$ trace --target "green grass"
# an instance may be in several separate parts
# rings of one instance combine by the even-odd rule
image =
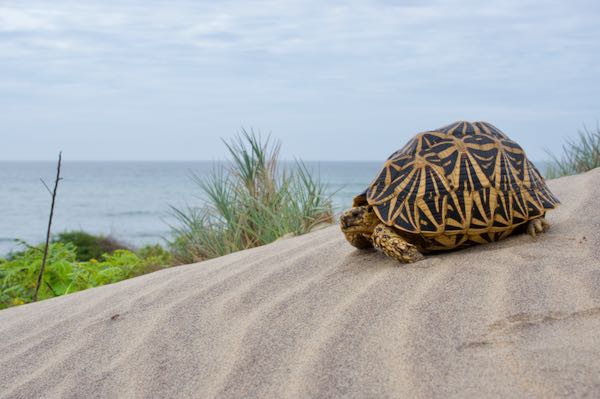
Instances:
[[[600,167],[600,127],[596,126],[595,130],[591,130],[585,127],[579,133],[577,139],[568,139],[565,145],[563,145],[563,155],[557,156],[550,152],[546,151],[553,161],[549,166],[545,176],[550,179],[564,176],[578,174]]]
[[[173,227],[174,238],[171,247],[176,260],[183,263],[195,262],[224,255],[233,252],[266,244],[290,233],[297,235],[308,232],[318,224],[334,222],[331,195],[327,194],[326,186],[301,162],[297,162],[293,168],[283,168],[279,161],[280,143],[269,138],[263,139],[258,133],[243,131],[231,141],[224,141],[230,156],[230,164],[216,166],[207,178],[192,177],[201,191],[203,205],[198,207],[189,206],[183,209],[171,208],[179,224]]]

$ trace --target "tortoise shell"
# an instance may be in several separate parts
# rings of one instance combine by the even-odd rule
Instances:
[[[355,199],[355,205],[366,202],[373,207],[381,221],[404,232],[417,234],[435,241],[431,249],[447,249],[471,243],[482,243],[495,241],[508,235],[517,227],[532,219],[543,217],[546,211],[555,208],[559,201],[550,191],[538,170],[527,158],[523,149],[493,125],[485,122],[456,122],[443,128],[418,134],[401,149],[390,156],[377,176],[364,193]]]

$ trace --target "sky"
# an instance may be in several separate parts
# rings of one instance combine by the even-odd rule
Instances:
[[[215,160],[225,158],[226,150],[220,139],[232,137],[243,128],[257,130],[281,140],[283,158],[310,160],[383,160],[418,132],[437,128],[458,120],[487,120],[522,145],[533,160],[547,159],[545,148],[558,153],[565,138],[574,137],[584,124],[594,128],[600,116],[600,3],[596,0],[545,1],[512,0],[498,1],[459,0],[455,1],[310,1],[185,1],[66,1],[0,0],[0,160],[53,160],[60,149],[69,160]]]

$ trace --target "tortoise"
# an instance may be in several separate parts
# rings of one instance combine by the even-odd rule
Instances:
[[[347,240],[356,248],[363,249],[377,247],[387,255],[403,263],[415,262],[424,258],[423,254],[494,242],[520,231],[526,231],[534,237],[548,229],[545,213],[559,204],[559,200],[551,193],[539,171],[527,157],[523,149],[497,128],[489,123],[459,121],[438,129],[417,134],[401,149],[392,154],[368,188],[353,199],[353,207],[340,216],[340,226]]]

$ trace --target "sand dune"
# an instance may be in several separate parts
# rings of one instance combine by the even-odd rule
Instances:
[[[349,246],[335,227],[194,265],[178,267],[115,284],[0,312],[0,398],[125,398],[210,397],[224,398],[389,397],[600,397],[600,168],[586,174],[552,181],[548,184],[564,204],[547,217],[553,228],[534,242],[529,236],[517,236],[498,243],[435,256],[413,265],[397,268],[395,262],[374,251],[360,252]]]

